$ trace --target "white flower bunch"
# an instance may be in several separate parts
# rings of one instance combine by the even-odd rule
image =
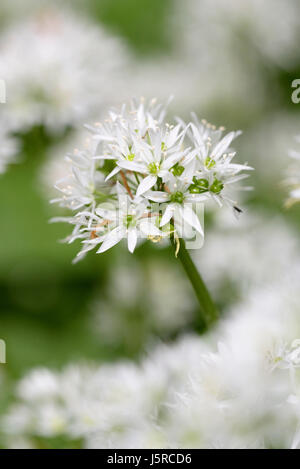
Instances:
[[[186,124],[179,120],[174,126],[165,121],[166,109],[153,100],[148,103],[143,100],[139,102],[132,102],[129,108],[124,105],[120,110],[111,110],[105,122],[86,127],[93,133],[84,150],[76,150],[74,154],[67,156],[70,166],[70,174],[56,185],[63,195],[54,200],[74,211],[74,216],[64,219],[75,226],[69,241],[79,238],[83,240],[83,248],[78,257],[97,246],[100,254],[126,238],[129,251],[133,252],[139,239],[148,238],[155,242],[170,235],[191,239],[195,234],[204,235],[197,211],[199,205],[214,199],[219,205],[230,204],[237,210],[236,204],[226,193],[226,189],[247,176],[241,172],[252,169],[248,166],[231,162],[235,154],[230,148],[232,142],[241,132],[231,132],[223,136],[223,128],[217,129],[208,123],[196,121]]]
[[[88,20],[80,17],[67,9],[48,4],[34,12],[28,17],[24,16],[12,22],[1,32],[0,39],[1,56],[0,61],[0,76],[6,82],[8,93],[7,103],[3,109],[3,114],[9,130],[20,133],[26,132],[36,125],[44,125],[50,134],[62,133],[67,127],[74,127],[84,119],[91,119],[96,108],[98,113],[101,108],[116,97],[116,88],[120,90],[119,84],[120,70],[126,62],[127,54],[122,42]]]
[[[289,172],[288,179],[287,177],[286,183],[289,185],[290,189],[289,197],[286,203],[288,207],[289,206],[295,203],[300,201],[300,151],[290,150],[289,155],[293,159],[293,163],[290,167],[288,172]],[[296,142],[300,143],[300,136],[296,137]]]

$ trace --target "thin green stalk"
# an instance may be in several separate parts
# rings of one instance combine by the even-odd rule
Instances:
[[[180,261],[192,285],[198,300],[200,306],[201,314],[201,318],[207,328],[213,324],[217,320],[219,316],[217,309],[203,280],[199,272],[195,266],[185,246],[185,243],[183,239],[180,239],[180,248],[178,252],[177,257]],[[173,235],[171,235],[171,241],[176,253],[177,248],[177,244],[175,239]]]

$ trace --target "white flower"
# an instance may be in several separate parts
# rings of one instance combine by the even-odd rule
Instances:
[[[190,190],[194,193],[207,193],[215,200],[220,203],[224,201],[232,205],[236,204],[223,194],[223,189],[249,176],[240,173],[245,170],[249,170],[254,169],[246,165],[232,163],[232,159],[235,157],[236,153],[231,151],[231,142],[242,133],[239,131],[235,132],[231,132],[222,137],[223,128],[216,129],[215,127],[205,121],[199,122],[196,116],[194,116],[195,123],[191,123],[191,132],[189,132],[190,137],[195,147],[195,151],[192,152],[183,176],[194,182]]]
[[[66,168],[64,168],[67,173],[63,178],[56,182],[55,187],[62,193],[61,197],[52,200],[52,202],[59,202],[60,206],[68,208],[72,210],[76,210],[89,205],[93,205],[94,201],[100,196],[100,201],[103,188],[107,191],[108,188],[104,186],[104,179],[103,174],[99,171],[97,171],[98,167],[97,163],[94,159],[96,148],[95,142],[91,139],[86,138],[84,149],[81,150],[77,149],[72,153],[66,155]]]
[[[135,249],[139,237],[162,236],[162,232],[155,226],[156,216],[151,217],[147,209],[147,201],[136,199],[132,201],[124,189],[118,182],[117,186],[118,198],[118,205],[108,209],[104,207],[100,206],[96,209],[96,213],[100,218],[96,226],[91,226],[91,231],[93,231],[95,238],[91,240],[85,241],[85,243],[95,245],[101,242],[101,246],[97,252],[101,253],[109,249],[119,242],[124,238],[127,238],[128,250],[132,253]],[[100,236],[97,236],[99,232],[100,230]],[[107,227],[106,231],[103,227]]]
[[[202,203],[207,200],[207,196],[198,194],[191,193],[190,187],[191,185],[173,177],[173,178],[169,180],[167,192],[155,191],[146,192],[145,196],[155,202],[166,204],[165,209],[160,224],[162,226],[168,224],[173,217],[174,221],[174,226],[179,235],[182,236],[187,233],[187,230],[183,231],[184,225],[187,225],[193,228],[204,237],[204,233],[198,217],[196,213],[193,209],[192,204],[197,203]]]
[[[134,149],[140,156],[135,162],[135,158],[126,161],[122,160],[116,164],[120,167],[130,171],[134,171],[139,173],[147,175],[140,183],[137,188],[137,196],[141,195],[153,187],[157,182],[160,177],[163,182],[169,179],[169,170],[177,164],[185,156],[180,148],[183,132],[180,133],[180,125],[177,125],[174,129],[165,131],[157,131],[149,130],[145,139],[136,144]]]
[[[75,126],[84,119],[92,118],[96,107],[98,113],[102,106],[115,98],[118,87],[120,70],[126,62],[126,52],[121,42],[109,36],[98,26],[61,7],[49,6],[27,17],[12,22],[1,34],[0,39],[1,44],[0,77],[6,81],[9,94],[3,113],[8,128],[12,131],[20,133],[26,132],[36,125],[44,125],[50,133],[62,133],[69,126]],[[20,57],[27,58],[20,61]]]

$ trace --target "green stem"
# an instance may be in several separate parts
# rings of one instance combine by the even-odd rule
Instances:
[[[180,261],[192,285],[198,300],[200,306],[201,314],[201,318],[207,328],[218,319],[219,315],[215,305],[205,284],[199,272],[195,266],[185,246],[185,243],[183,239],[180,239],[180,248],[177,257]],[[171,235],[171,241],[173,246],[176,252],[176,242],[173,235]]]

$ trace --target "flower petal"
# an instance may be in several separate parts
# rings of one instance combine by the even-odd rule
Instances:
[[[224,154],[230,145],[233,139],[239,135],[239,132],[231,132],[224,137],[223,137],[221,141],[217,143],[212,152],[212,157],[215,159],[217,159]]]
[[[128,241],[127,239],[128,245],[128,249],[132,254],[134,251],[136,246],[137,240],[137,230],[134,228],[128,230]]]
[[[194,228],[204,237],[204,233],[202,228],[198,217],[191,207],[187,205],[183,205],[185,206],[181,208],[181,214],[183,219]]]
[[[156,227],[154,223],[149,220],[142,220],[139,224],[139,228],[142,233],[147,236],[161,236],[162,234],[162,232]]]
[[[143,194],[144,196],[145,197],[152,201],[160,203],[167,202],[169,199],[169,194],[165,192],[161,191],[149,191]]]
[[[157,176],[153,175],[150,175],[148,176],[142,180],[137,189],[137,194],[136,192],[137,197],[143,194],[153,187],[157,180]]]
[[[168,205],[165,211],[163,216],[162,217],[160,224],[160,226],[164,226],[165,225],[169,222],[172,217],[174,213],[174,207],[171,203],[171,205]]]
[[[162,169],[169,169],[173,166],[183,158],[183,156],[182,152],[178,152],[180,153],[176,153],[166,158],[162,164]]]
[[[129,171],[134,171],[142,173],[145,173],[145,166],[142,164],[137,163],[133,161],[122,160],[117,162],[118,166],[124,169],[131,170]]]
[[[119,168],[118,166],[114,168],[109,174],[106,178],[105,181],[107,181],[114,176],[120,171],[120,166]]]
[[[126,233],[126,232],[124,227],[118,227],[114,229],[104,237],[103,242],[97,253],[102,253],[109,249],[121,241],[121,239],[125,237]]]

